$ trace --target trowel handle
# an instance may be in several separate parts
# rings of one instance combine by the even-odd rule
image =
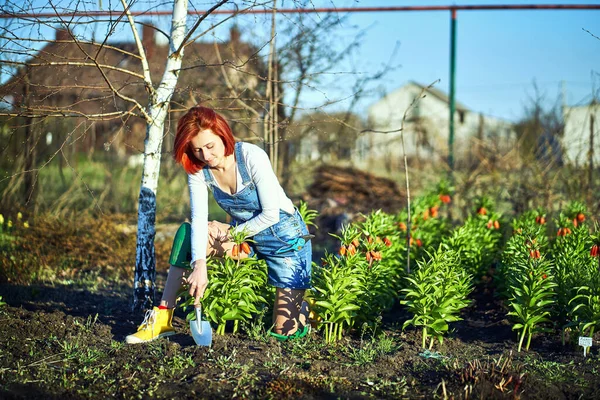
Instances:
[[[196,325],[198,329],[199,333],[203,333],[201,332],[203,331],[201,321],[202,323],[202,306],[199,304],[195,306]]]

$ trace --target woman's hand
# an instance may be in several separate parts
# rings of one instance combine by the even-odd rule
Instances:
[[[200,300],[203,296],[206,288],[208,284],[207,271],[206,260],[204,259],[194,261],[193,270],[190,274],[186,279],[186,281],[189,285],[189,295],[195,298],[194,306],[197,306],[200,302]]]

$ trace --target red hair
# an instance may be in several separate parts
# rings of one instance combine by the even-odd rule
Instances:
[[[235,142],[231,129],[225,119],[212,109],[201,106],[197,106],[192,108],[183,116],[179,119],[174,144],[173,156],[176,162],[182,165],[185,170],[188,174],[194,174],[203,168],[206,164],[194,156],[192,147],[190,143],[193,138],[198,135],[200,131],[210,130],[222,139],[225,149],[225,156],[232,154],[234,150]]]

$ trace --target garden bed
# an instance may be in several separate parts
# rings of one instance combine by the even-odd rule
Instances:
[[[479,287],[473,295],[474,303],[462,312],[463,321],[458,322],[447,339],[432,352],[422,350],[419,329],[399,329],[407,316],[398,306],[384,316],[382,328],[376,332],[355,332],[336,344],[326,344],[320,334],[313,333],[306,341],[281,344],[263,334],[253,337],[245,333],[215,336],[211,350],[195,346],[181,310],[177,313],[174,322],[178,335],[143,345],[124,345],[124,337],[134,330],[139,318],[129,311],[132,293],[129,282],[102,284],[82,282],[65,285],[0,285],[0,294],[8,304],[0,308],[0,398],[44,398],[250,398],[445,398],[482,398],[563,399],[595,398],[600,382],[600,362],[596,347],[586,359],[581,348],[561,344],[554,335],[535,337],[535,350],[516,353],[516,338],[501,306],[489,288]]]
[[[131,312],[135,238],[128,218],[112,216],[72,222],[39,219],[30,227],[18,227],[0,236],[0,398],[16,399],[125,398],[252,398],[269,399],[448,398],[593,399],[600,384],[600,357],[596,346],[584,357],[575,337],[566,337],[564,346],[559,327],[547,324],[548,332],[534,332],[530,348],[518,351],[518,332],[512,329],[516,321],[508,319],[509,304],[497,289],[495,276],[503,271],[496,262],[486,269],[468,294],[468,305],[458,311],[460,320],[451,322],[441,344],[436,340],[430,351],[423,347],[421,327],[403,326],[412,316],[409,307],[400,305],[401,292],[395,292],[396,299],[368,323],[341,324],[342,338],[328,343],[323,330],[313,332],[303,341],[280,343],[266,335],[270,312],[262,307],[259,315],[242,325],[234,335],[231,324],[225,325],[225,335],[214,335],[211,349],[195,346],[182,309],[176,309],[174,321],[177,335],[142,345],[125,345],[124,337],[135,331],[143,316]],[[331,266],[361,268],[371,273],[385,265],[365,260],[365,252],[382,252],[383,262],[392,262],[406,253],[402,232],[397,232],[388,247],[385,241],[361,236],[356,254],[341,256],[333,249],[325,249]],[[423,254],[425,246],[441,239],[440,231],[449,232],[434,208],[425,203],[419,212],[430,217],[416,220],[423,246],[409,246],[415,255]],[[468,242],[475,245],[497,238],[496,217],[484,218],[479,211],[468,223],[445,235],[449,238],[489,231],[491,235]],[[157,288],[163,288],[170,240],[159,225],[157,240]],[[537,266],[540,260],[534,250],[523,246],[524,260]],[[353,243],[351,231],[344,231],[346,247]],[[483,258],[464,258],[461,267]],[[325,267],[315,277],[313,285],[319,285]],[[370,217],[387,221],[390,217],[376,213]],[[554,249],[538,241],[544,254]],[[528,244],[519,238],[512,240],[520,247]],[[372,276],[374,284],[387,276]],[[481,251],[486,247],[469,247],[470,251]],[[382,225],[364,221],[374,229]],[[434,255],[429,262],[443,262]],[[358,297],[359,304],[373,305]],[[387,279],[406,286],[406,281]]]

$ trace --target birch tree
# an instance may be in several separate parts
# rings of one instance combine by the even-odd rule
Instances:
[[[174,0],[169,47],[170,51],[163,76],[157,88],[153,88],[148,66],[143,47],[136,30],[133,19],[124,0],[122,0],[125,9],[141,56],[144,69],[144,78],[150,94],[150,100],[146,111],[147,125],[147,132],[144,149],[144,160],[142,178],[138,203],[138,222],[136,252],[136,264],[134,282],[134,297],[133,306],[134,310],[153,307],[155,293],[155,286],[156,262],[154,250],[156,211],[156,196],[160,167],[162,140],[164,132],[164,126],[171,98],[175,90],[184,53],[184,45],[205,17],[224,4],[229,0],[221,0],[196,22],[193,28],[186,34],[188,0]]]
[[[156,197],[161,163],[162,143],[169,106],[177,85],[186,44],[195,40],[194,33],[205,18],[229,0],[220,0],[203,15],[198,18],[187,32],[188,0],[173,0],[168,56],[165,62],[164,72],[158,84],[154,86],[147,55],[129,4],[121,0],[122,11],[114,11],[116,18],[109,19],[109,32],[102,42],[81,39],[71,31],[74,16],[49,1],[45,9],[54,12],[53,19],[66,29],[57,36],[57,40],[53,42],[43,37],[36,39],[35,31],[51,24],[42,19],[47,17],[26,17],[32,10],[26,8],[28,4],[7,3],[0,7],[5,16],[23,20],[20,29],[33,31],[29,39],[21,37],[8,29],[3,30],[2,38],[13,45],[3,47],[1,63],[3,72],[11,65],[13,78],[3,87],[5,99],[17,87],[28,89],[34,84],[37,90],[45,90],[47,98],[68,88],[86,90],[86,97],[93,90],[109,90],[109,95],[97,95],[93,100],[105,98],[116,105],[117,111],[93,113],[81,110],[76,104],[90,99],[75,98],[70,104],[51,106],[45,103],[34,104],[27,93],[14,101],[13,110],[0,113],[9,118],[21,118],[30,121],[25,125],[28,133],[35,125],[32,120],[36,118],[42,120],[49,117],[82,118],[86,121],[105,121],[112,118],[140,117],[146,122],[146,135],[143,152],[143,167],[138,202],[137,235],[133,309],[137,310],[151,307],[154,301],[156,267],[154,244],[156,216]],[[47,81],[29,82],[35,68],[42,69],[47,74],[66,74],[74,68],[91,68],[101,75],[104,83],[102,88],[83,82],[71,82],[69,87],[53,84],[57,77],[49,76]],[[136,54],[107,44],[107,38],[124,19],[131,28],[137,50]],[[141,72],[104,62],[103,53],[109,50],[121,54],[122,60],[137,59],[141,64]],[[116,78],[114,74],[129,76],[142,81],[148,96],[146,105],[127,91],[131,84]],[[56,43],[68,43],[77,46],[77,57],[57,51],[48,53],[48,46]],[[40,170],[30,162],[30,150],[26,150],[25,170],[10,177],[27,176]],[[55,156],[63,153],[65,142],[58,150],[46,160],[45,164],[49,163]],[[85,13],[85,4],[79,2],[73,12]],[[34,47],[31,43],[49,43],[44,47]],[[26,186],[35,186],[30,181]]]
[[[133,309],[151,308],[154,302],[156,265],[154,241],[156,231],[155,227],[156,217],[156,196],[160,167],[162,140],[164,129],[164,124],[168,111],[170,101],[175,89],[183,56],[183,43],[186,31],[188,0],[174,0],[169,46],[170,50],[163,77],[157,89],[153,88],[149,69],[143,48],[130,13],[127,13],[142,61],[144,70],[144,79],[150,94],[150,99],[146,114],[147,118],[147,133],[144,148],[144,160],[141,185],[138,203],[138,221],[136,251],[136,262],[134,282],[134,294]],[[127,6],[123,0],[123,7],[127,10]]]

